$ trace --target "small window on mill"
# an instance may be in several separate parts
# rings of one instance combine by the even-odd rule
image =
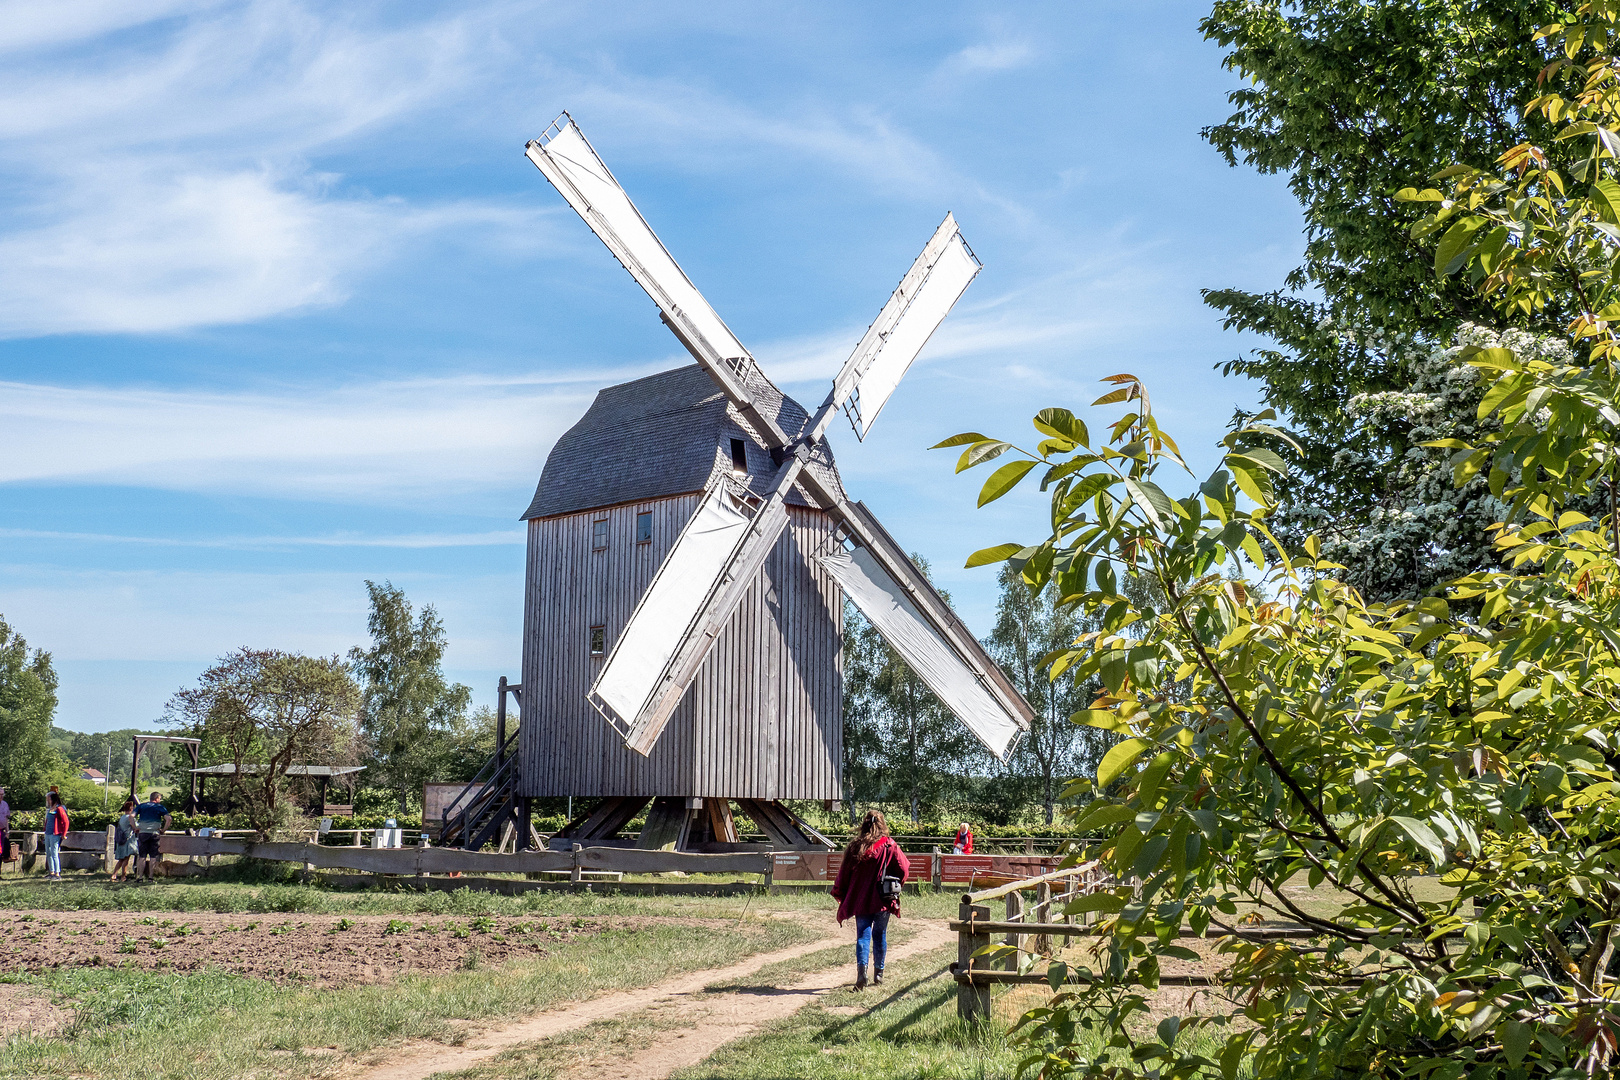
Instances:
[[[599,519],[593,522],[593,549],[605,549],[608,545],[608,519]]]
[[[730,442],[731,459],[734,473],[746,473],[748,469],[746,453],[746,445],[743,439],[733,437]]]
[[[590,655],[594,657],[605,655],[605,626],[592,626],[589,631]]]
[[[637,544],[650,543],[652,536],[652,512],[643,512],[636,515],[635,539]]]

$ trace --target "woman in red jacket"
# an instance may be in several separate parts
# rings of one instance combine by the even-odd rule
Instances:
[[[856,920],[857,991],[866,988],[869,953],[873,964],[873,983],[882,984],[886,952],[886,929],[890,916],[900,914],[899,885],[884,886],[884,878],[896,879],[902,885],[909,874],[909,861],[890,836],[885,817],[880,811],[870,810],[863,817],[845,851],[832,891],[832,896],[839,901],[836,919],[840,925],[851,916]]]

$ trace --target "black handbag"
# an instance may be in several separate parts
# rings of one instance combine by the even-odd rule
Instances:
[[[899,872],[897,861],[885,853],[885,860],[880,870],[879,890],[881,897],[885,900],[899,897],[903,890],[903,878]]]

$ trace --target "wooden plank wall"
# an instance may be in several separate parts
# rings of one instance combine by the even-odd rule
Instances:
[[[625,748],[619,736],[585,700],[605,658],[589,654],[590,627],[603,625],[608,653],[630,614],[701,497],[691,494],[529,522],[525,607],[521,794],[532,797],[643,795],[778,799],[840,799],[842,592],[809,557],[832,542],[832,522],[818,509],[789,506],[790,525],[647,759]],[[644,545],[633,542],[636,515],[653,513],[653,539]],[[609,523],[607,548],[593,549],[593,523],[604,516]]]

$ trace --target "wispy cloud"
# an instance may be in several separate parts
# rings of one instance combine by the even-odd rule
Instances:
[[[343,189],[340,178],[314,172],[308,158],[337,141],[445,103],[476,78],[479,47],[498,8],[384,28],[284,0],[258,0],[240,4],[56,5],[46,14],[30,5],[8,5],[0,49],[11,57],[0,73],[0,168],[9,174],[8,227],[0,228],[0,337],[74,332],[151,332],[248,321],[344,300],[353,277],[416,235],[511,215],[506,207],[418,204]]]
[[[969,46],[953,54],[946,62],[946,68],[973,71],[1006,71],[1024,66],[1035,57],[1036,51],[1030,43],[1023,41],[995,41]]]
[[[528,380],[463,378],[368,384],[278,394],[79,388],[0,382],[0,421],[12,449],[0,458],[0,482],[97,482],[158,488],[373,502],[402,498],[453,499],[470,491],[533,484],[548,445],[584,411],[601,376],[594,374],[585,386],[563,377]]]
[[[139,546],[197,548],[247,551],[290,549],[304,547],[425,549],[519,545],[525,543],[525,533],[520,529],[467,533],[427,533],[392,535],[337,534],[326,536],[275,536],[196,538],[126,535],[5,528],[0,528],[0,537],[96,544],[126,544]]]

